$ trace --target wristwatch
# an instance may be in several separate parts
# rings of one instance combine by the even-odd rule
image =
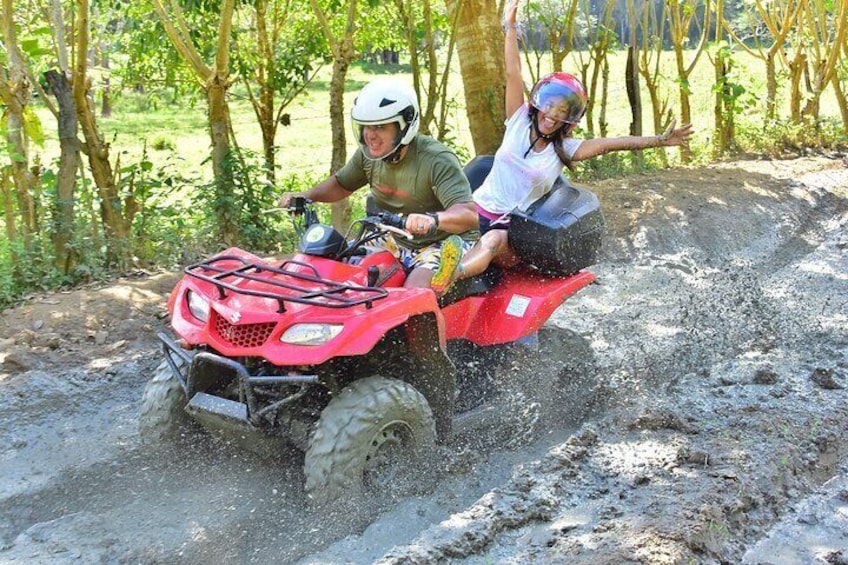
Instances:
[[[428,235],[431,235],[435,233],[439,226],[440,222],[438,214],[434,212],[426,212],[425,215],[430,216],[434,221],[434,222],[428,231]]]

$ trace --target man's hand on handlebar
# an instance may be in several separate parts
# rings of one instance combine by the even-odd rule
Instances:
[[[286,209],[291,208],[291,200],[295,197],[299,195],[299,193],[287,192],[281,194],[278,203],[279,208]]]
[[[406,218],[405,229],[414,235],[421,236],[431,235],[435,233],[438,226],[437,216],[434,214],[425,214],[411,213]]]
[[[282,193],[278,202],[279,209],[287,210],[296,214],[302,214],[304,211],[304,206],[309,200],[304,197],[303,193],[292,192]]]

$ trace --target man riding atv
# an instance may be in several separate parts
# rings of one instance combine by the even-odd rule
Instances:
[[[438,272],[437,280],[449,278],[458,263],[462,251],[469,249],[478,236],[477,214],[468,181],[455,154],[437,140],[419,133],[420,113],[417,97],[412,88],[395,78],[382,78],[373,81],[364,87],[355,100],[351,113],[354,135],[360,146],[345,166],[325,180],[304,193],[285,193],[280,197],[279,207],[289,208],[292,196],[302,196],[314,202],[334,202],[344,199],[368,183],[375,202],[379,209],[405,216],[404,228],[416,237],[411,240],[401,239],[396,241],[384,238],[371,244],[390,250],[409,273],[404,286],[429,288],[433,273]],[[448,237],[457,233],[461,237]]]

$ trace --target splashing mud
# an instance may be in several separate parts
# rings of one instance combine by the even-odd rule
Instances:
[[[779,162],[749,162],[628,177],[595,185],[610,226],[601,262],[592,269],[600,282],[564,303],[551,321],[553,336],[495,377],[512,392],[510,418],[483,442],[462,438],[441,448],[435,485],[425,494],[398,498],[378,511],[321,518],[306,510],[301,453],[283,450],[274,458],[258,457],[198,432],[188,433],[170,449],[152,450],[141,444],[135,427],[142,390],[160,361],[153,334],[164,326],[164,305],[176,274],[145,275],[72,292],[38,296],[0,316],[0,563],[114,562],[119,563],[692,563],[841,562],[848,556],[846,505],[848,401],[848,171],[842,156]]]

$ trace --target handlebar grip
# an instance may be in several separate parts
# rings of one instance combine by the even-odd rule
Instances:
[[[379,215],[381,222],[386,225],[400,229],[405,229],[406,223],[406,219],[404,216],[387,212],[381,212]]]
[[[292,196],[289,203],[289,208],[294,214],[299,215],[303,214],[305,211],[307,204],[311,203],[311,201],[305,197],[301,196]]]

